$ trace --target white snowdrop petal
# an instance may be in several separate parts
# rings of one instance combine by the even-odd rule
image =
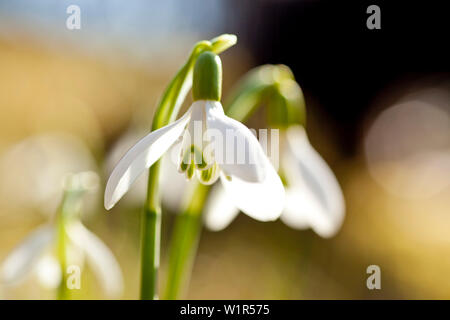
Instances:
[[[190,117],[189,110],[182,118],[169,125],[154,131],[147,135],[131,148],[121,159],[114,169],[108,180],[105,192],[104,205],[107,210],[111,209],[129,189],[131,185],[142,172],[148,168],[162,156],[168,149],[182,134]]]
[[[318,202],[317,197],[308,190],[303,188],[286,189],[286,203],[285,208],[280,218],[286,225],[296,229],[306,229],[310,227],[320,236],[326,238],[333,236],[337,232],[336,224],[331,220],[321,204]]]
[[[242,180],[249,182],[259,182],[265,180],[265,161],[267,157],[257,139],[247,127],[238,121],[224,115],[220,102],[214,101],[206,101],[207,134],[213,148],[216,160],[223,171],[228,175],[236,176]]]
[[[186,180],[184,174],[180,174],[177,169],[177,161],[180,150],[180,143],[172,146],[168,153],[165,154],[162,159],[161,172],[161,191],[162,202],[165,208],[166,208],[173,212],[178,212],[183,202],[184,196],[191,182]]]
[[[210,230],[215,231],[219,231],[225,229],[235,218],[238,214],[239,210],[234,204],[232,200],[228,197],[226,192],[221,184],[216,184],[210,192],[205,208],[204,219],[205,226]]]
[[[57,259],[53,255],[49,254],[45,254],[40,258],[35,267],[34,270],[40,284],[44,287],[50,289],[56,289],[60,283],[62,278],[61,268],[59,263]]]
[[[283,212],[280,217],[283,222],[289,226],[296,229],[307,229],[310,225],[307,216],[306,212],[310,211],[311,202],[305,202],[309,199],[304,199],[304,194],[301,190],[290,188],[286,188],[285,191],[286,192],[285,205]],[[314,209],[315,208],[315,201],[313,205]]]
[[[269,221],[276,220],[280,215],[283,209],[285,202],[285,193],[283,185],[277,173],[266,157],[265,164],[266,177],[262,182],[254,183],[245,181],[235,176],[227,177],[222,173],[220,178],[230,200],[236,207],[254,219],[261,221]]]
[[[0,283],[9,284],[16,283],[22,280],[27,276],[41,256],[46,248],[51,244],[55,236],[54,228],[50,225],[47,225],[40,227],[33,232],[6,257],[0,268]]]
[[[292,186],[292,193],[298,193],[289,197],[287,204],[291,209],[286,211],[286,217],[281,217],[287,224],[295,227],[295,220],[302,221],[307,220],[310,227],[314,229],[318,234],[324,237],[328,237],[332,236],[337,232],[341,225],[345,214],[345,203],[342,191],[334,174],[324,160],[310,144],[307,138],[306,133],[303,127],[297,126],[288,129],[287,134],[289,149],[282,159],[284,168],[288,174],[288,180]],[[295,219],[293,215],[299,215]],[[294,202],[289,205],[289,201]]]
[[[193,102],[190,108],[191,112],[190,122],[188,126],[189,137],[189,141],[188,146],[189,147],[193,144],[202,150],[203,141],[203,137],[204,131],[206,127],[205,118],[205,110],[206,100],[199,100],[194,102]]]
[[[123,278],[120,266],[109,248],[104,244],[102,240],[80,223],[73,223],[68,228],[68,236],[73,243],[84,252],[88,263],[92,270],[95,274],[100,284],[108,296],[112,298],[118,298],[121,296],[123,289]]]

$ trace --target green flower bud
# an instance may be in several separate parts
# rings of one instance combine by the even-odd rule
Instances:
[[[219,56],[209,51],[200,54],[195,63],[193,78],[193,97],[194,101],[201,100],[207,100],[220,101],[222,84],[222,65]]]

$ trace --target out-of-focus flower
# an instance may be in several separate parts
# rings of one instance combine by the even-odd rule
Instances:
[[[259,220],[265,221],[277,219],[284,204],[284,189],[281,181],[258,141],[248,128],[241,123],[225,116],[220,100],[220,92],[214,96],[202,96],[201,86],[196,95],[196,71],[193,82],[194,102],[191,107],[180,119],[169,125],[152,132],[141,140],[125,154],[113,171],[108,181],[105,192],[105,208],[110,209],[127,192],[131,185],[141,173],[155,162],[183,135],[183,139],[179,162],[179,171],[184,173],[189,180],[195,173],[199,181],[204,184],[212,184],[219,178],[233,204],[247,214]],[[221,65],[219,57],[211,53],[205,53],[198,58],[196,66],[202,65],[202,59],[217,69],[216,75],[221,77]],[[242,153],[245,161],[236,160]],[[233,143],[236,137],[242,144]],[[210,89],[211,85],[204,87]],[[197,77],[204,81],[202,77]]]
[[[291,227],[300,229],[310,227],[318,234],[323,237],[331,237],[339,230],[345,215],[345,203],[341,188],[334,174],[327,164],[315,149],[311,146],[304,128],[300,126],[294,126],[287,129],[286,136],[287,144],[281,159],[285,174],[287,194],[285,209],[281,216],[281,220]]]
[[[66,178],[64,197],[60,208],[61,214],[70,214],[65,219],[66,223],[65,230],[69,240],[66,250],[67,254],[68,265],[82,266],[85,260],[97,277],[107,296],[114,298],[120,297],[123,286],[122,274],[118,263],[110,250],[95,234],[90,231],[81,223],[79,215],[82,203],[81,199],[85,192],[97,190],[99,178],[95,172],[82,172],[71,175]],[[7,256],[0,267],[0,285],[7,287],[19,283],[29,276],[34,272],[37,276],[39,281],[44,287],[55,288],[59,285],[62,279],[62,271],[57,259],[54,257],[58,231],[57,221],[39,227],[34,231]]]
[[[60,203],[63,192],[62,183],[64,176],[69,173],[89,170],[96,171],[96,163],[86,146],[77,137],[64,133],[49,133],[29,137],[12,146],[3,153],[0,159],[0,174],[2,178],[0,182],[0,198],[9,200],[3,205],[36,209],[47,215],[52,215]],[[87,200],[88,205],[95,203],[95,198],[93,197]]]
[[[281,172],[285,181],[286,197],[284,209],[280,219],[292,228],[301,229],[311,228],[322,237],[331,237],[340,229],[345,213],[345,203],[341,189],[333,173],[326,163],[309,142],[304,128],[300,126],[294,126],[287,129],[286,134],[286,144],[281,156]],[[206,205],[205,224],[211,230],[218,231],[227,227],[240,211],[232,205],[223,189],[218,186],[213,189]]]

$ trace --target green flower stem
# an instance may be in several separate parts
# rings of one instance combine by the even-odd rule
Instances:
[[[186,285],[189,281],[200,236],[202,223],[201,214],[204,203],[209,190],[208,186],[197,184],[195,187],[195,195],[191,200],[184,212],[176,218],[173,232],[173,236],[169,250],[169,262],[168,279],[164,294],[164,299],[173,300],[177,299],[186,291]]]
[[[141,251],[141,299],[145,300],[158,299],[157,292],[160,242],[161,214],[159,195],[158,181],[160,170],[160,163],[159,161],[150,168],[149,177],[147,199],[143,214],[141,232],[142,236]]]
[[[68,250],[68,243],[69,241],[66,228],[73,220],[77,218],[77,214],[79,214],[79,203],[85,190],[75,190],[65,189],[63,196],[58,212],[56,220],[57,232],[57,242],[56,246],[57,254],[57,258],[59,262],[61,270],[61,281],[57,290],[57,300],[66,300],[70,299],[70,293],[67,287],[67,276],[66,272],[68,264],[67,258]]]
[[[145,203],[142,219],[141,246],[141,299],[158,299],[158,279],[161,215],[159,188],[160,164],[158,160],[150,169],[149,174],[147,200]],[[217,54],[236,44],[236,36],[232,35],[222,35],[209,41],[202,41],[197,43],[192,51],[188,60],[178,72],[165,91],[159,104],[152,122],[152,131],[167,125],[176,119],[181,105],[185,98],[187,93],[192,85],[192,74],[194,65],[197,58],[200,54],[206,51],[211,51]]]
[[[67,197],[66,192],[63,197],[63,201],[58,213],[57,222],[57,257],[60,265],[61,273],[61,281],[57,289],[57,300],[64,300],[69,299],[69,293],[66,286],[67,280],[66,274],[67,264],[67,235],[65,225],[65,219],[66,214],[64,213],[65,209],[64,202],[65,204]]]

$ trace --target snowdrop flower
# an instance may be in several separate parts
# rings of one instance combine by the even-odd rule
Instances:
[[[281,220],[291,227],[299,229],[311,228],[322,237],[331,237],[340,229],[345,213],[345,204],[341,189],[333,173],[326,163],[309,142],[306,132],[303,126],[305,122],[305,104],[302,91],[289,68],[282,65],[267,65],[252,70],[243,80],[235,95],[228,112],[240,118],[247,118],[261,101],[268,98],[267,120],[272,127],[281,128],[281,139],[282,145],[280,158],[281,166],[280,172],[284,180],[286,191],[286,197]],[[212,230],[221,230],[230,224],[239,211],[229,200],[226,193],[219,187],[214,187],[207,203],[204,217],[206,226]]]
[[[198,58],[194,69],[193,82],[193,103],[187,112],[178,120],[149,134],[132,147],[117,164],[108,180],[105,192],[105,209],[111,209],[128,190],[141,173],[162,157],[181,136],[182,142],[178,162],[178,170],[190,180],[195,176],[200,183],[209,185],[220,179],[230,201],[239,209],[258,220],[266,221],[277,219],[283,209],[285,193],[282,183],[258,141],[248,128],[241,123],[225,115],[220,102],[222,73],[220,58],[212,52],[204,52]]]
[[[66,251],[68,263],[82,267],[85,260],[98,279],[107,296],[114,298],[120,297],[123,286],[122,272],[119,265],[110,249],[93,233],[83,225],[76,214],[80,208],[82,195],[87,191],[95,189],[98,183],[98,175],[93,172],[84,172],[67,176],[64,195],[60,210],[68,214],[65,229],[69,240]],[[58,225],[56,221],[39,227],[34,231],[8,255],[0,266],[0,286],[6,287],[18,284],[34,273],[43,287],[54,289],[59,286],[62,280],[62,271],[58,261],[55,257],[55,250],[58,234]]]
[[[310,227],[318,234],[323,237],[330,237],[336,234],[342,224],[345,214],[345,203],[341,188],[334,174],[327,164],[315,149],[310,145],[305,129],[301,126],[293,126],[287,129],[286,136],[287,145],[282,158],[283,167],[286,173],[287,191],[285,210],[281,216],[281,220],[291,227],[301,229]]]
[[[324,160],[310,144],[304,128],[300,126],[292,126],[286,130],[286,145],[281,155],[281,169],[285,180],[286,196],[283,212],[279,218],[291,228],[302,229],[311,228],[322,237],[331,237],[340,229],[345,213],[345,203],[341,189],[333,173]],[[227,195],[222,188],[215,187],[212,191],[206,206],[205,223],[208,228],[215,231],[221,230],[228,226],[240,211],[229,200]]]

